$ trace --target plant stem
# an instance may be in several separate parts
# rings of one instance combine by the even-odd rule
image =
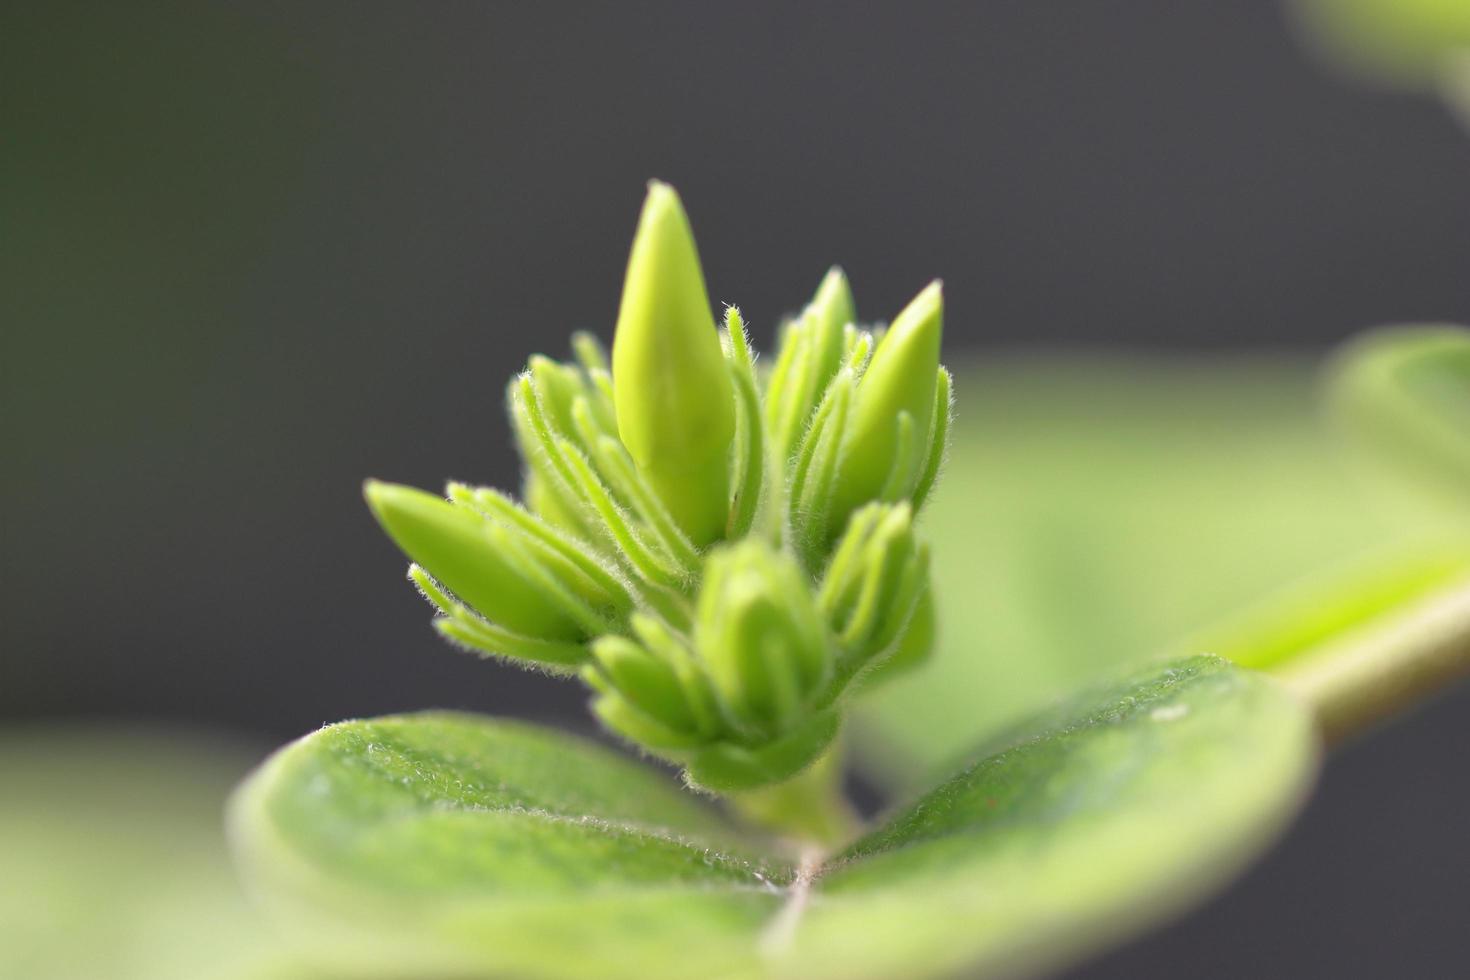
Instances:
[[[789,780],[757,790],[729,795],[730,807],[746,821],[806,845],[818,845],[824,850],[831,850],[856,836],[863,823],[847,799],[842,788],[843,772],[841,744],[835,742],[833,747],[808,768]]]
[[[1362,731],[1381,720],[1407,710],[1461,677],[1470,675],[1470,580],[1462,579],[1453,586],[1439,590],[1397,614],[1373,622],[1338,639],[1274,666],[1269,670],[1314,707],[1326,740],[1332,744]]]

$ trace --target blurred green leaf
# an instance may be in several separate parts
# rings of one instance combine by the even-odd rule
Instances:
[[[1209,625],[1179,643],[1180,650],[1205,650],[1243,666],[1265,670],[1290,670],[1303,657],[1324,646],[1338,642],[1378,622],[1392,618],[1437,595],[1462,591],[1470,582],[1470,538],[1447,536],[1447,540],[1409,545],[1398,549],[1376,553],[1341,567],[1334,566],[1292,584],[1223,621]]]
[[[1380,476],[1400,484],[1409,483],[1410,500],[1416,507],[1435,502],[1470,515],[1470,329],[1449,324],[1398,326],[1378,329],[1352,341],[1332,361],[1330,396],[1337,421],[1382,471]],[[1425,489],[1438,501],[1424,501]]]
[[[1270,838],[1299,800],[1313,769],[1316,742],[1306,712],[1273,682],[1210,657],[1150,668],[1015,731],[831,861],[794,859],[735,837],[720,817],[662,773],[565,734],[464,715],[428,714],[333,725],[282,750],[245,786],[232,808],[234,838],[248,875],[329,963],[346,972],[405,975],[914,977],[966,967],[1015,973],[1058,964],[1136,928],[1211,888]]]
[[[1334,65],[1381,82],[1404,87],[1432,87],[1449,60],[1470,48],[1470,5],[1463,0],[1294,0],[1293,9],[1309,43]]]
[[[230,980],[299,977],[284,950],[245,900],[225,848],[221,812],[229,787],[258,755],[196,731],[149,731],[52,728],[10,731],[0,739],[0,976],[28,980]]]
[[[1418,542],[1304,579],[1234,617],[1206,629],[1179,646],[1183,649],[1206,649],[1241,665],[1268,671],[1312,707],[1323,735],[1330,743],[1361,732],[1373,724],[1412,707],[1470,673],[1470,538],[1447,533],[1440,541]]]
[[[1441,94],[1452,112],[1456,115],[1463,126],[1470,128],[1470,46],[1446,58],[1439,75],[1439,86]]]
[[[907,786],[984,735],[1123,664],[1140,662],[1166,651],[1206,652],[1185,639],[1322,569],[1361,560],[1406,540],[1430,540],[1444,533],[1453,516],[1409,499],[1387,500],[1382,487],[1359,481],[1320,411],[1317,373],[1308,365],[1279,360],[1068,359],[997,360],[957,371],[959,413],[948,468],[925,519],[924,533],[937,543],[933,559],[939,634],[934,657],[923,668],[874,693],[857,734],[866,758],[893,780]]]

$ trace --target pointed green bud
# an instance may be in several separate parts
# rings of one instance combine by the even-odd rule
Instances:
[[[936,614],[932,585],[920,595],[906,628],[892,653],[879,661],[856,682],[864,692],[922,666],[932,653],[936,638]]]
[[[541,355],[534,355],[529,359],[527,368],[547,416],[548,421],[557,432],[563,435],[575,435],[576,429],[573,417],[573,406],[576,400],[585,394],[581,373],[573,366],[560,363]]]
[[[823,279],[805,315],[810,318],[814,335],[814,388],[817,395],[841,366],[843,353],[843,336],[845,327],[856,322],[855,304],[848,281],[841,268],[834,266]]]
[[[404,553],[467,605],[494,623],[530,637],[560,640],[581,639],[586,633],[516,562],[515,551],[502,546],[503,530],[472,510],[411,487],[370,480],[364,484],[364,496],[380,525]]]
[[[697,721],[673,667],[640,644],[621,636],[606,636],[595,641],[591,649],[598,669],[623,698],[641,712],[671,731],[692,737],[697,733]]]
[[[826,620],[842,647],[845,672],[854,673],[897,647],[928,584],[928,554],[914,535],[912,507],[908,502],[867,504],[855,512],[837,546],[821,585],[820,605]]]
[[[675,519],[696,546],[702,547],[722,536],[729,513],[728,456],[735,429],[734,390],[716,329],[692,232],[677,194],[667,185],[654,181],[649,188],[629,260],[613,345],[614,398],[619,436]]]
[[[859,384],[844,443],[844,458],[834,492],[834,503],[828,515],[828,527],[834,533],[844,526],[852,509],[879,498],[888,484],[899,454],[901,415],[909,416],[913,430],[911,436],[920,455],[927,444],[933,421],[943,314],[942,285],[937,279],[917,295],[892,323],[880,341]]]
[[[754,735],[771,736],[787,731],[804,719],[811,701],[831,673],[831,646],[805,575],[793,557],[759,538],[750,538],[710,555],[699,600],[695,630],[695,648],[706,664],[715,689],[734,722]]]
[[[582,671],[583,679],[598,693],[591,703],[592,712],[606,727],[644,749],[673,758],[682,758],[686,750],[696,747],[702,742],[698,737],[677,731],[656,720],[631,702],[624,693],[595,668],[585,667]]]
[[[786,780],[814,763],[831,744],[840,729],[840,712],[830,710],[814,712],[788,733],[762,745],[751,747],[728,743],[720,743],[695,753],[687,762],[686,777],[693,786],[715,792],[731,793],[749,790]]]
[[[855,322],[855,308],[847,279],[840,268],[834,266],[824,278],[812,300],[799,317],[788,325],[767,387],[765,416],[773,447],[781,461],[790,461],[832,379],[842,366],[845,352],[845,327]]]
[[[824,325],[840,332],[844,326],[856,323],[856,308],[849,281],[841,267],[833,265],[823,278],[809,305]]]
[[[540,440],[525,397],[525,375],[518,375],[507,385],[506,404],[523,464],[523,495],[531,511],[552,523],[588,540],[596,539],[596,529],[587,519],[578,501],[557,475],[553,463]]]
[[[529,511],[498,491],[488,488],[477,488],[451,481],[445,491],[451,502],[478,512],[490,520],[497,534],[503,530],[513,532],[506,540],[516,540],[519,551],[576,601],[595,611],[605,613],[615,622],[621,622],[631,613],[634,601],[624,584],[572,536]]]
[[[528,466],[524,477],[523,496],[529,509],[548,522],[585,540],[595,540],[597,536],[584,517],[576,503],[561,492],[553,478],[542,475],[535,466]]]

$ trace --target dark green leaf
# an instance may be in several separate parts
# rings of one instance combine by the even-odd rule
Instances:
[[[1118,937],[1211,888],[1265,843],[1292,811],[1312,771],[1316,745],[1306,713],[1270,680],[1208,657],[1150,668],[1013,732],[838,857],[799,860],[737,837],[715,811],[661,773],[570,735],[464,715],[430,714],[333,725],[279,752],[240,792],[233,808],[234,837],[246,872],[329,964],[346,975],[916,977],[963,967],[1010,972],[1055,964]]]

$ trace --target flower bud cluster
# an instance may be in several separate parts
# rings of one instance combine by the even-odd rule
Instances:
[[[494,490],[451,483],[446,500],[412,488],[370,481],[364,492],[381,525],[411,559],[410,577],[439,612],[435,628],[463,647],[553,671],[578,673],[594,691],[593,710],[610,730],[685,767],[690,782],[720,791],[752,788],[788,778],[817,758],[838,732],[842,700],[864,680],[922,660],[934,635],[927,548],[915,536],[914,519],[933,486],[946,448],[951,379],[938,362],[943,300],[938,283],[928,286],[884,331],[859,327],[848,282],[838,269],[830,272],[805,310],[785,326],[773,368],[759,372],[738,311],[727,309],[723,331],[716,327],[689,223],[673,189],[655,182],[650,188],[632,250],[610,358],[591,335],[576,335],[572,364],[536,356],[509,388],[508,403],[525,466],[524,504]]]

